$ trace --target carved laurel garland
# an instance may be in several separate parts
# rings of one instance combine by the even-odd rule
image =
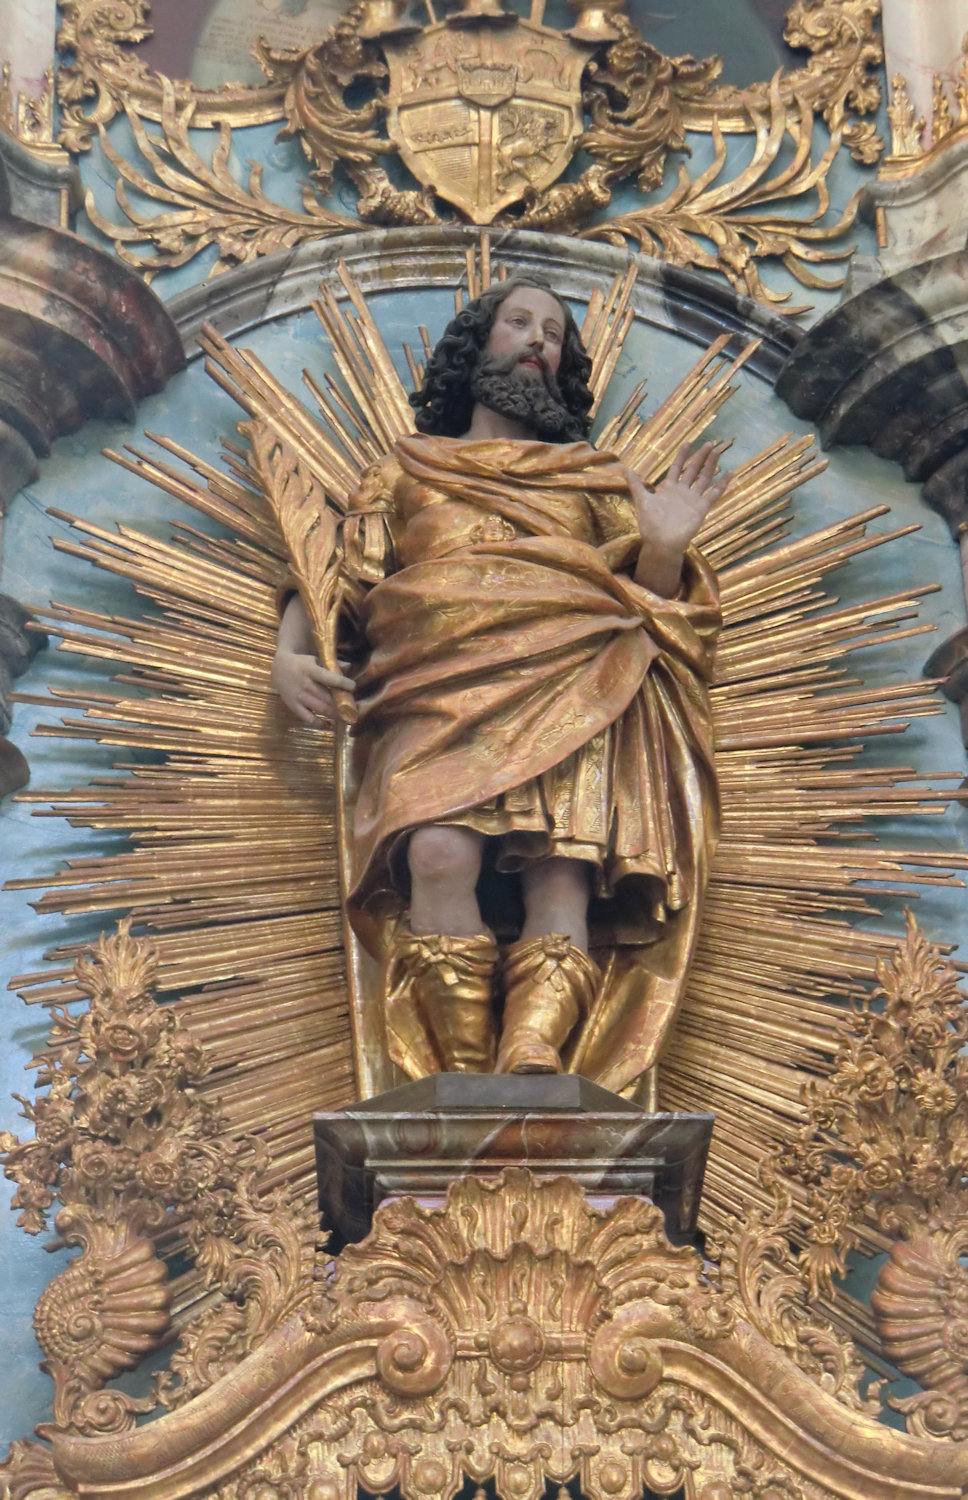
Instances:
[[[446,222],[453,213],[428,185],[402,186],[385,164],[400,153],[385,128],[393,106],[385,45],[371,16],[372,0],[356,0],[320,43],[302,52],[256,49],[268,82],[260,88],[230,84],[209,92],[150,73],[124,45],[148,35],[146,1],[64,0],[60,47],[72,56],[59,73],[63,144],[84,151],[97,132],[116,175],[116,199],[127,224],[106,217],[88,196],[88,215],[124,258],[148,274],[184,263],[213,242],[219,247],[216,271],[301,242],[323,238],[363,222],[392,225]],[[865,164],[876,161],[883,146],[867,116],[879,103],[878,0],[801,0],[787,13],[786,40],[811,54],[805,67],[741,89],[718,84],[719,59],[665,58],[621,13],[611,15],[600,43],[588,46],[580,102],[586,126],[577,147],[591,159],[576,181],[522,189],[520,202],[496,221],[519,227],[585,233],[637,247],[677,265],[718,271],[755,298],[782,301],[761,279],[757,262],[778,257],[805,286],[825,286],[812,267],[850,253],[840,241],[855,217],[852,205],[835,224],[826,224],[828,171],[843,147]],[[230,172],[233,126],[280,118],[311,159],[317,192],[304,191],[301,214],[266,198],[257,168],[243,185]],[[685,148],[687,130],[714,135],[714,163],[693,178],[682,165],[676,187],[641,210],[585,226],[609,204],[614,184],[630,176],[646,195],[660,188],[669,152]],[[333,212],[324,203],[338,165],[357,187],[359,221]],[[143,165],[124,160],[104,129],[120,110],[127,114]],[[726,133],[755,134],[754,160],[726,181]],[[221,139],[210,161],[193,145],[188,131],[218,124]],[[537,161],[545,147],[530,135],[541,123],[521,117],[519,150]],[[815,118],[823,118],[831,135],[814,159]],[[349,104],[347,88],[363,84],[372,91],[367,102]],[[144,213],[128,190],[161,205],[159,213]],[[793,145],[793,163],[782,162],[786,145]]]

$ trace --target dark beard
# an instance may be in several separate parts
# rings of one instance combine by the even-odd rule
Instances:
[[[522,357],[512,356],[504,359],[481,359],[471,378],[471,395],[475,401],[498,414],[520,423],[539,440],[553,442],[575,441],[583,436],[581,426],[565,404],[554,374],[542,363],[539,371],[529,374],[518,369]]]

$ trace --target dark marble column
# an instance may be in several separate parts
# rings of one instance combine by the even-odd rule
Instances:
[[[924,499],[944,516],[956,536],[968,515],[968,253],[963,249],[908,266],[879,278],[846,299],[810,329],[784,365],[776,390],[796,414],[817,424],[824,444],[861,444],[901,464],[908,479],[922,482]]]
[[[58,221],[72,190],[69,167],[31,159],[29,149],[0,132],[0,509],[2,517],[16,493],[38,474],[38,463],[56,439],[75,430],[90,418],[133,418],[139,399],[160,390],[185,361],[180,336],[164,305],[132,269],[61,227]],[[22,671],[44,638],[25,631],[26,616],[16,601],[0,595],[0,796],[23,785],[28,778],[24,756],[3,736],[10,723],[8,696],[12,678]],[[46,216],[46,223],[24,215],[25,210]]]
[[[29,778],[28,764],[21,751],[5,737],[12,720],[12,707],[8,698],[15,678],[23,672],[39,649],[47,643],[47,637],[42,633],[28,629],[29,616],[22,606],[7,595],[0,594],[0,797],[23,787]]]
[[[862,443],[879,455],[901,464],[908,479],[920,483],[924,500],[944,517],[961,552],[968,576],[968,250],[962,247],[878,275],[881,268],[875,261],[868,282],[845,297],[839,306],[809,329],[782,369],[775,389],[796,414],[817,424],[824,446]],[[961,631],[930,657],[925,674],[941,678],[945,694],[962,705],[962,721],[968,746],[968,631]]]
[[[9,215],[0,216],[0,424],[0,485],[0,505],[6,505],[56,438],[75,430],[91,417],[132,419],[139,399],[160,389],[184,361],[181,339],[161,301],[130,268],[69,232]]]

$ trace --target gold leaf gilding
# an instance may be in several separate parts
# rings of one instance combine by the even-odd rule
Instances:
[[[882,147],[867,116],[878,106],[877,0],[801,0],[787,15],[786,39],[811,53],[806,67],[742,89],[718,84],[719,59],[666,58],[647,42],[618,5],[580,12],[579,24],[566,33],[512,14],[462,14],[423,27],[356,0],[320,43],[303,51],[256,49],[268,83],[259,89],[230,85],[211,93],[149,73],[122,45],[146,35],[144,3],[110,7],[101,0],[66,0],[61,46],[75,55],[58,75],[65,145],[82,150],[96,131],[117,174],[116,197],[127,226],[108,219],[89,198],[88,213],[126,259],[147,272],[182,264],[210,243],[219,246],[215,270],[367,223],[390,225],[445,222],[455,211],[470,222],[587,233],[619,243],[632,242],[674,265],[720,271],[739,289],[772,301],[755,266],[778,258],[807,286],[824,286],[811,267],[849,254],[839,241],[853,219],[853,207],[827,225],[827,175],[841,148],[870,165]],[[227,170],[233,127],[260,119],[285,119],[284,133],[299,140],[313,165],[318,197],[306,191],[301,215],[266,199],[256,170],[245,188]],[[670,151],[684,150],[687,130],[714,134],[714,166],[693,179],[683,165],[672,193],[636,212],[588,223],[609,206],[614,185],[631,176],[642,193],[659,190]],[[357,189],[359,221],[333,213],[318,200],[332,190],[336,166],[343,167]],[[147,171],[127,162],[112,147],[104,129],[119,110],[126,111]],[[755,160],[732,179],[726,178],[726,135],[754,134]],[[218,123],[222,138],[210,165],[191,145],[187,130]],[[419,181],[416,189],[401,185],[386,164],[395,154]],[[797,215],[757,209],[809,196],[813,206]],[[832,141],[814,160],[814,117],[827,121]],[[560,178],[579,147],[591,160],[572,183]],[[134,206],[126,187],[166,206],[155,215]],[[780,149],[788,140],[794,147],[795,165],[776,170]],[[353,84],[371,91],[363,103],[346,103]],[[144,121],[161,121],[162,137],[152,136]]]

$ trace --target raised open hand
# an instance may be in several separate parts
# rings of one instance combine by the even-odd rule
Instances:
[[[692,453],[687,444],[681,447],[663,481],[651,492],[634,474],[629,473],[630,490],[635,504],[642,540],[642,546],[635,572],[636,581],[667,597],[672,597],[679,585],[685,551],[695,537],[711,508],[726,490],[731,477],[728,472],[717,477],[718,462],[723,445],[707,441]]]
[[[686,444],[680,448],[666,476],[651,494],[643,488],[636,500],[643,539],[670,551],[684,551],[693,540],[709,511],[726,490],[731,477],[730,473],[716,474],[722,445],[708,440],[692,453]]]

